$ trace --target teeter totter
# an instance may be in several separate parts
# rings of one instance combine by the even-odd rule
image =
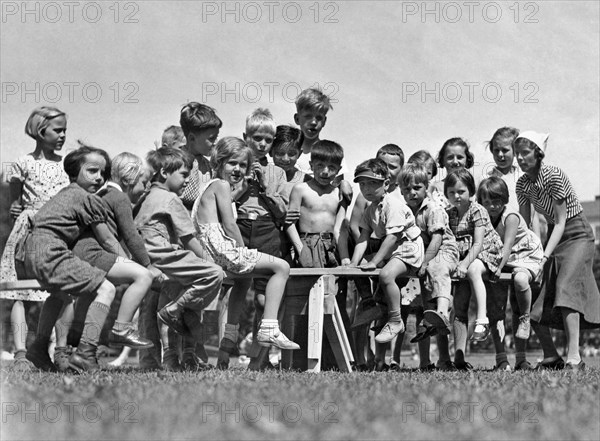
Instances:
[[[298,351],[282,351],[282,368],[287,369],[297,369],[315,373],[321,371],[325,338],[338,368],[342,372],[351,372],[351,362],[354,361],[350,344],[339,308],[335,299],[338,278],[378,277],[380,270],[364,271],[358,268],[338,267],[336,268],[292,268],[286,289],[286,295],[284,299],[284,318],[282,322],[282,331],[291,339],[299,343],[302,349]],[[39,281],[32,279],[7,282],[0,282],[0,291],[40,289]],[[511,281],[511,274],[502,274],[498,282],[507,283]],[[224,282],[231,284],[232,280],[241,276],[228,274]]]

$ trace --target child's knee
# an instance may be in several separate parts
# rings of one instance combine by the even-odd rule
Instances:
[[[385,285],[389,285],[393,283],[396,283],[395,278],[396,280],[396,274],[392,271],[389,269],[384,267],[381,271],[379,277],[380,284],[381,283]]]
[[[290,266],[285,260],[277,258],[275,272],[279,275],[283,277],[288,278],[290,273]]]
[[[467,277],[470,280],[476,279],[480,279],[485,269],[483,262],[478,259],[475,259],[468,268],[467,273]]]
[[[116,293],[116,289],[114,285],[108,280],[104,280],[98,289],[97,293],[96,300],[105,302],[111,304],[114,299]]]
[[[517,291],[524,291],[530,288],[530,278],[528,274],[526,272],[522,271],[516,271],[513,278],[513,282],[515,287]]]

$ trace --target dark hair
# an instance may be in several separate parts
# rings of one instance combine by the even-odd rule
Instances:
[[[191,133],[216,128],[222,128],[222,122],[213,108],[197,102],[190,102],[181,109],[180,116],[180,125],[186,138]]]
[[[167,147],[161,147],[161,148],[148,152],[146,159],[153,172],[152,181],[156,179],[162,168],[167,173],[172,173],[184,166],[191,170],[193,166],[194,158],[186,151],[179,149]]]
[[[397,156],[400,158],[400,167],[404,167],[404,153],[402,149],[398,146],[394,144],[387,144],[383,146],[377,151],[376,157],[380,157],[378,156],[385,154]]]
[[[435,161],[432,156],[428,151],[424,150],[419,150],[409,157],[408,163],[413,163],[421,165],[426,168],[431,168],[432,174],[432,178],[437,175],[437,166]]]
[[[437,161],[438,166],[445,169],[444,159],[446,152],[448,148],[456,146],[460,146],[464,148],[465,152],[466,160],[466,164],[465,168],[470,169],[474,164],[474,155],[470,152],[468,143],[464,139],[459,137],[455,137],[447,140],[443,145],[441,149],[438,154]]]
[[[80,141],[80,147],[66,155],[63,162],[63,166],[66,173],[69,177],[71,182],[75,182],[80,172],[82,166],[86,160],[86,156],[90,154],[97,154],[101,156],[105,159],[105,167],[102,175],[105,181],[109,179],[111,175],[111,160],[107,152],[101,149],[83,144]]]
[[[514,153],[514,142],[519,134],[519,130],[515,128],[506,126],[498,129],[493,135],[491,139],[487,144],[490,151],[492,151],[495,143],[502,139],[508,140],[511,139],[510,144]]]
[[[280,125],[276,127],[276,132],[272,146],[269,152],[269,156],[273,156],[275,151],[284,146],[288,148],[294,147],[300,150],[303,142],[304,138],[303,134],[301,130],[293,126],[289,125]]]
[[[477,191],[477,200],[481,205],[483,196],[486,196],[492,200],[497,199],[501,200],[504,205],[508,204],[509,200],[509,191],[506,182],[498,176],[493,176],[483,180],[480,184]]]
[[[456,185],[457,182],[461,182],[466,185],[467,189],[469,190],[470,196],[476,195],[476,188],[474,179],[470,172],[465,169],[459,169],[448,174],[444,182],[444,194],[447,198],[447,189]]]
[[[514,148],[523,146],[524,147],[528,147],[534,149],[535,149],[536,156],[538,160],[538,162],[542,160],[545,156],[545,152],[534,142],[526,138],[517,138],[514,143]]]
[[[311,147],[311,161],[319,161],[335,163],[335,164],[340,165],[344,156],[344,152],[342,147],[335,142],[327,140],[321,140]]]
[[[355,177],[361,174],[361,173],[370,171],[377,175],[383,176],[385,179],[389,179],[389,170],[386,163],[382,159],[378,158],[374,158],[365,161],[361,163],[356,167],[354,175]]]
[[[429,179],[425,167],[421,164],[408,162],[402,169],[398,178],[398,182],[401,187],[407,187],[413,179],[417,183],[422,183],[427,187],[429,183]]]

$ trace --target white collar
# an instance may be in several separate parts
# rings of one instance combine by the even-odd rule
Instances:
[[[118,184],[112,181],[108,181],[106,184],[106,188],[107,187],[111,186],[117,189],[122,192],[123,192],[122,187]]]

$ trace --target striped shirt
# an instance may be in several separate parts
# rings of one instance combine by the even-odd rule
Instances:
[[[566,174],[560,168],[550,165],[546,165],[542,161],[536,181],[532,182],[529,176],[525,174],[518,179],[516,189],[519,205],[522,206],[531,203],[539,213],[543,214],[549,224],[555,224],[553,202],[560,200],[566,200],[567,220],[573,217],[584,211],[573,188]]]

